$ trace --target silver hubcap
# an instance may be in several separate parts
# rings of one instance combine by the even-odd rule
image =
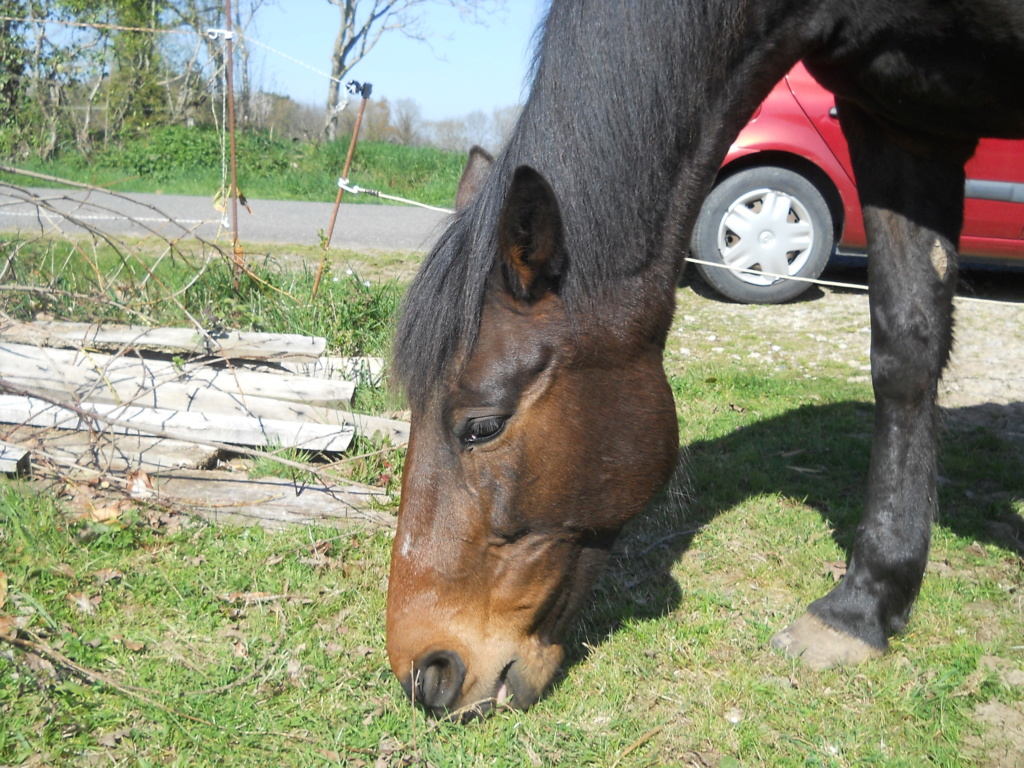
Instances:
[[[814,233],[807,210],[798,199],[777,190],[757,189],[746,193],[731,204],[720,222],[718,230],[718,246],[725,264],[733,269],[736,277],[753,285],[768,286],[782,279],[771,275],[791,276],[797,274],[806,264],[814,243]],[[746,273],[738,270],[754,270]]]

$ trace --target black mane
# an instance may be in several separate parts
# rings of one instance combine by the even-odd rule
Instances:
[[[755,70],[748,62],[714,57],[712,41],[694,41],[692,30],[711,30],[724,35],[736,22],[726,3],[684,4],[669,13],[657,0],[632,0],[626,12],[612,3],[588,3],[574,10],[557,4],[543,24],[531,92],[510,139],[474,204],[458,214],[424,263],[406,297],[394,345],[394,373],[415,404],[435,391],[460,353],[473,348],[486,286],[497,252],[495,225],[511,175],[518,165],[528,164],[546,176],[558,196],[565,224],[568,259],[561,289],[570,313],[577,312],[663,256],[673,264],[663,273],[670,284],[681,253],[680,233],[688,231],[688,222],[671,220],[670,209],[694,211],[730,139],[760,98],[793,62],[775,65],[756,75],[763,84],[747,110],[741,109],[732,135],[700,108],[709,93],[727,94],[726,82]],[[639,18],[675,30],[652,36],[630,28]],[[698,84],[691,82],[693,72],[713,73]],[[681,94],[695,94],[701,98],[683,99]]]

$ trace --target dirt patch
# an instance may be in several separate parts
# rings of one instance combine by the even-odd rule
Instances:
[[[983,728],[985,732],[983,737],[968,737],[965,742],[969,749],[974,752],[979,762],[974,764],[988,768],[1020,768],[1024,763],[1024,702],[1007,705],[994,700],[977,705],[974,711],[974,718]]]

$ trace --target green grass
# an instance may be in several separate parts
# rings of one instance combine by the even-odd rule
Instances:
[[[88,158],[69,152],[45,163],[33,157],[5,163],[29,171],[126,192],[155,192],[213,197],[224,183],[220,135],[208,128],[164,127]],[[347,135],[331,143],[296,143],[257,133],[239,133],[237,144],[237,187],[250,199],[334,201],[351,139]],[[453,206],[457,183],[466,159],[463,154],[426,147],[411,147],[379,142],[358,142],[349,176],[352,184],[436,206]],[[23,186],[49,186],[47,181],[9,174],[0,174],[0,180]],[[381,202],[378,198],[347,194],[345,202]]]
[[[984,429],[954,434],[941,451],[943,519],[936,525],[928,575],[907,634],[894,640],[891,655],[855,668],[814,673],[769,649],[768,638],[834,585],[834,564],[843,561],[862,505],[872,417],[870,389],[844,355],[806,366],[802,335],[794,332],[770,361],[746,361],[750,349],[772,343],[756,330],[771,309],[743,310],[755,330],[745,331],[736,309],[683,292],[668,362],[687,462],[673,491],[628,528],[569,644],[570,663],[548,696],[527,713],[504,711],[467,726],[431,721],[403,699],[384,652],[384,608],[392,531],[305,528],[270,534],[256,528],[221,527],[136,506],[107,525],[78,520],[62,486],[44,488],[17,480],[0,480],[0,567],[9,583],[0,613],[20,623],[19,644],[0,640],[0,764],[291,766],[857,766],[984,765],[995,758],[989,743],[1006,735],[979,720],[975,709],[992,701],[1022,710],[1024,687],[1009,684],[981,661],[994,656],[1021,668],[1023,560],[991,522],[1024,511],[1019,482],[1024,466],[1021,448]],[[233,309],[221,305],[233,292],[222,287],[196,300],[274,328],[300,312],[301,301],[278,310],[260,288],[248,290]],[[394,483],[401,467],[370,443],[359,444],[361,478]],[[270,270],[265,279],[296,294],[309,277]],[[360,303],[358,286],[334,280],[334,301]],[[320,318],[326,327],[359,321],[334,308]],[[47,280],[73,279],[41,265]],[[858,328],[837,330],[855,347]],[[378,341],[353,345],[376,350]]]
[[[0,256],[8,265],[9,282],[41,289],[28,291],[12,287],[2,293],[2,309],[16,319],[27,320],[42,314],[72,321],[191,325],[195,321],[207,327],[325,336],[330,354],[339,356],[386,355],[392,331],[392,322],[403,291],[394,280],[370,280],[346,267],[347,253],[332,253],[315,299],[313,293],[317,265],[307,262],[298,267],[285,265],[269,253],[248,255],[247,270],[237,275],[228,259],[220,253],[186,245],[172,250],[151,241],[112,244],[87,240],[42,240],[25,243],[11,234],[0,234]]]

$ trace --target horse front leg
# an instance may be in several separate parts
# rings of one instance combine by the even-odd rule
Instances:
[[[952,301],[956,280],[956,246],[962,221],[964,178],[963,164],[974,150],[973,142],[931,142],[881,125],[851,104],[841,103],[839,116],[850,145],[868,235],[872,378],[876,402],[875,421],[865,512],[858,528],[845,577],[830,594],[814,602],[796,622],[773,638],[772,644],[815,668],[862,661],[886,652],[889,637],[905,628],[927,564],[932,522],[937,515],[937,385],[951,348],[953,318]]]

